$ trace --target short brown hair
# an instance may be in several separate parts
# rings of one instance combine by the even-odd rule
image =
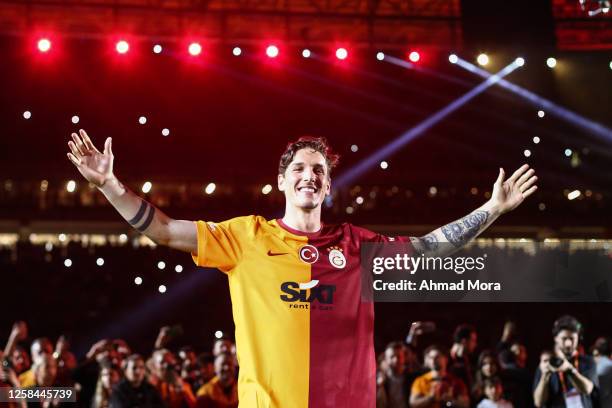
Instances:
[[[424,350],[423,355],[424,357],[428,355],[431,351],[437,351],[442,355],[443,355],[448,358],[449,357],[449,353],[447,349],[446,348],[442,346],[437,344],[434,344],[429,346]]]
[[[131,362],[131,364],[135,364],[139,360],[144,362],[145,361],[142,355],[135,353],[134,353],[125,358],[122,363],[122,368],[123,370],[127,369],[128,366]]]
[[[325,137],[302,136],[297,141],[291,142],[288,144],[284,152],[281,156],[279,164],[279,174],[284,175],[287,168],[294,158],[295,154],[300,150],[305,149],[311,149],[322,154],[326,162],[328,170],[328,176],[331,175],[331,170],[336,167],[339,161],[339,155],[333,152]]]

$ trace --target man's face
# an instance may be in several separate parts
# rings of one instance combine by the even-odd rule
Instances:
[[[43,354],[40,358],[39,362],[36,367],[35,373],[37,385],[40,386],[49,386],[53,385],[57,375],[57,363],[55,359],[49,354]]]
[[[437,371],[446,371],[448,361],[445,355],[439,351],[434,349],[428,352],[425,357],[425,364],[426,368]]]
[[[177,365],[176,357],[170,352],[164,352],[160,365],[161,373],[164,378],[168,378],[173,375]]]
[[[279,190],[284,192],[287,202],[292,206],[307,210],[315,209],[321,205],[326,195],[330,194],[330,180],[327,165],[324,156],[320,153],[311,149],[300,149],[294,156],[293,160],[286,169],[285,174],[278,174],[278,186]]]
[[[563,329],[557,334],[554,339],[556,348],[564,353],[568,358],[577,350],[578,344],[578,333],[568,330]]]
[[[204,363],[201,369],[201,375],[203,379],[207,381],[213,378],[215,374],[215,372],[214,363]]]
[[[29,358],[25,350],[15,349],[11,356],[11,361],[12,365],[17,373],[19,374],[26,370],[29,366]]]
[[[49,355],[53,353],[53,346],[48,339],[37,339],[32,343],[31,348],[32,361],[37,362],[41,358],[43,354],[49,354]]]
[[[232,385],[235,380],[235,361],[232,355],[225,354],[220,354],[215,360],[214,367],[215,365],[215,374],[219,379],[221,384],[226,387]]]
[[[112,387],[120,381],[119,371],[111,368],[105,367],[100,371],[100,377],[103,387],[108,390],[112,389]]]
[[[145,375],[145,366],[144,361],[140,359],[128,361],[125,371],[125,375],[126,379],[136,387],[140,386],[140,385],[144,379]]]
[[[400,348],[389,348],[385,350],[385,361],[387,365],[394,373],[399,374],[403,372],[405,365],[405,355],[404,351]]]

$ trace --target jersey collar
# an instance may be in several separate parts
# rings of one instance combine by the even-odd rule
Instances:
[[[321,226],[319,230],[315,232],[305,232],[292,228],[287,225],[279,218],[280,219],[276,219],[276,221],[281,228],[294,235],[296,235],[302,237],[313,238],[318,237],[321,233],[322,229],[323,230],[324,225],[321,221]]]

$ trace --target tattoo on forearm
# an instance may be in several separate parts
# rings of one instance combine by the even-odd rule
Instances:
[[[438,247],[438,241],[437,237],[433,234],[429,234],[420,238],[420,240],[424,248],[429,251],[435,251]]]
[[[418,253],[422,253],[435,251],[438,247],[438,239],[433,233],[420,237],[410,237],[411,242]]]
[[[148,203],[149,210],[148,215],[144,222],[141,226],[137,228],[139,232],[144,232],[150,225],[153,220],[155,213],[155,207],[149,204]]]
[[[128,220],[129,224],[131,225],[139,231],[143,232],[149,227],[152,222],[154,218],[155,212],[155,207],[142,199],[141,205],[136,215],[132,219]],[[138,228],[137,226],[143,219],[146,213],[146,217],[143,223]]]
[[[137,213],[132,219],[128,220],[128,223],[133,226],[135,226],[143,217],[147,208],[147,202],[143,200],[142,199],[140,207]]]
[[[489,215],[488,211],[479,210],[472,213],[460,220],[444,226],[441,229],[446,238],[456,247],[460,247],[466,243],[477,234],[481,227],[486,224]]]

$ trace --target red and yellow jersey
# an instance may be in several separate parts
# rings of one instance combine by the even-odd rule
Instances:
[[[425,396],[430,394],[435,383],[441,387],[440,393],[454,399],[461,397],[468,399],[467,387],[464,385],[463,381],[449,373],[442,378],[434,378],[434,373],[430,371],[416,378],[413,383],[411,389],[411,394],[418,396]],[[431,407],[441,407],[444,405],[440,402],[432,402]]]
[[[372,303],[363,301],[361,295],[360,242],[384,242],[391,239],[350,224],[323,227],[317,233],[304,233],[291,229],[278,220],[269,221],[259,216],[245,216],[218,223],[197,221],[198,251],[192,256],[198,266],[216,267],[228,275],[236,331],[235,336],[240,369],[238,387],[240,407],[280,408],[375,407],[375,360],[373,342],[374,309]],[[397,237],[396,241],[407,241],[407,237]]]

